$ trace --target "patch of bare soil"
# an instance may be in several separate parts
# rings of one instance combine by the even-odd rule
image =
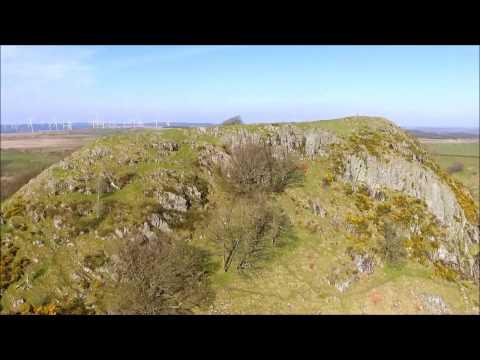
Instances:
[[[465,144],[474,143],[478,143],[480,139],[476,138],[456,138],[440,139],[422,138],[417,139],[422,143],[431,144],[452,143],[461,143]]]
[[[39,133],[27,134],[2,134],[0,138],[0,149],[45,149],[66,150],[70,150],[78,148],[82,146],[92,139],[92,136],[85,135],[64,133],[60,134]]]

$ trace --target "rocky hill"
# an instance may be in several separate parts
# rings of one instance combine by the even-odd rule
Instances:
[[[170,313],[479,313],[479,211],[468,191],[439,168],[419,143],[388,120],[364,117],[292,124],[236,125],[207,128],[141,131],[101,138],[41,173],[1,206],[1,312],[6,313],[63,314]]]

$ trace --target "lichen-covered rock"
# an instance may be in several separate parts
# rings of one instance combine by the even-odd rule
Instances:
[[[141,231],[141,232],[145,237],[147,239],[150,241],[154,241],[158,239],[158,236],[154,233],[156,232],[151,231],[149,224],[146,222],[145,222]]]
[[[62,224],[63,222],[61,217],[59,216],[55,216],[53,219],[53,224],[56,229],[60,229],[62,228]]]
[[[328,154],[329,148],[331,144],[339,143],[339,139],[334,135],[326,131],[316,129],[307,131],[304,135],[305,141],[305,155],[308,157],[313,157],[317,155],[324,156]]]
[[[450,311],[448,306],[445,302],[441,297],[437,295],[427,294],[423,294],[421,297],[425,308],[429,313],[438,314],[448,314]]]
[[[320,201],[317,199],[313,200],[310,200],[310,206],[312,210],[313,213],[317,216],[319,216],[323,218],[327,216],[327,212],[325,208],[320,205]]]
[[[187,207],[187,200],[181,196],[178,195],[170,192],[163,192],[159,194],[158,193],[157,198],[159,203],[164,209],[169,210],[173,210],[181,212],[186,212],[188,208]]]
[[[216,167],[226,167],[231,160],[231,156],[224,151],[219,148],[209,144],[207,144],[201,149],[198,157],[199,165],[211,171]]]
[[[358,273],[357,275],[354,269],[350,263],[346,264],[342,263],[334,267],[327,277],[328,284],[336,288],[339,292],[344,292],[349,289],[352,284],[359,279]]]
[[[468,250],[473,244],[479,244],[479,234],[478,227],[467,220],[465,213],[452,189],[436,174],[430,169],[416,162],[412,162],[399,158],[391,158],[382,159],[369,155],[360,156],[355,154],[347,156],[345,162],[345,171],[343,175],[344,180],[357,184],[366,184],[374,192],[379,191],[383,188],[402,192],[410,196],[423,200],[426,204],[430,212],[436,216],[442,225],[446,226],[447,230],[446,244],[437,256],[449,261],[454,265],[459,266],[461,271],[470,277],[474,277],[475,273]]]
[[[172,231],[167,222],[164,221],[158,214],[154,213],[153,215],[152,213],[149,219],[152,226],[160,231],[165,233],[169,233]]]
[[[339,138],[330,132],[320,129],[316,129],[304,130],[298,127],[290,125],[280,127],[266,126],[263,132],[259,133],[255,132],[250,132],[244,129],[236,129],[225,133],[222,137],[224,143],[233,148],[243,144],[250,143],[256,144],[263,143],[272,146],[274,153],[282,153],[283,151],[292,152],[296,152],[301,155],[310,158],[317,156],[327,156],[330,145],[341,142]]]
[[[476,253],[478,254],[473,258],[472,271],[472,275],[474,279],[480,279],[480,253]]]
[[[370,274],[374,273],[375,265],[375,260],[373,256],[369,254],[356,253],[352,253],[351,256],[352,260],[354,263],[356,268],[359,273]]]

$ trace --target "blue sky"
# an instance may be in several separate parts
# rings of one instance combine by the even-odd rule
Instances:
[[[384,116],[403,126],[435,126],[478,127],[479,107],[479,49],[475,46],[1,46],[2,81],[1,86],[2,123],[24,123],[30,116],[35,123],[54,120],[91,121],[96,115],[110,121],[155,121],[219,122],[239,113],[246,122],[264,122],[326,119],[358,114]]]

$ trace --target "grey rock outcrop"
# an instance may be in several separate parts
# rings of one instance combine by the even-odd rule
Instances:
[[[310,129],[306,130],[292,125],[287,125],[281,127],[265,126],[260,132],[252,132],[245,129],[238,129],[222,132],[218,130],[216,135],[222,137],[224,143],[234,148],[235,147],[247,143],[264,143],[270,145],[274,148],[274,152],[280,152],[283,150],[289,152],[296,152],[303,156],[311,158],[318,156],[324,156],[328,154],[330,144],[340,143],[340,139],[331,132],[321,129]]]
[[[354,263],[356,268],[359,273],[370,274],[374,272],[375,265],[375,261],[373,256],[368,254],[364,254],[356,253],[352,255],[352,259]]]
[[[309,201],[312,212],[317,216],[319,216],[323,218],[326,216],[327,216],[327,211],[321,206],[319,201],[318,199],[314,199]]]
[[[328,132],[317,129],[318,130],[311,130],[307,131],[304,135],[305,141],[305,155],[308,157],[313,157],[317,155],[323,156],[328,155],[329,145],[334,144],[339,142],[338,138],[332,134]]]
[[[158,195],[158,199],[159,203],[164,209],[169,210],[173,210],[181,212],[186,212],[187,210],[187,200],[184,198],[176,194],[169,192],[163,192],[159,194]]]
[[[436,295],[429,294],[425,294],[421,296],[425,308],[429,313],[438,314],[448,314],[450,311],[448,306],[445,302],[440,296]]]
[[[356,184],[366,184],[374,194],[382,188],[399,191],[411,196],[425,201],[428,209],[447,229],[447,239],[435,256],[460,270],[471,277],[475,277],[474,264],[473,259],[468,256],[470,246],[479,242],[479,236],[478,227],[468,221],[462,208],[459,203],[453,190],[445,183],[430,169],[423,166],[417,162],[410,162],[398,157],[392,157],[381,160],[373,156],[367,155],[362,157],[357,155],[351,155],[346,157],[343,179]]]
[[[151,214],[149,220],[151,225],[155,228],[162,232],[166,233],[170,233],[172,231],[168,224],[168,223],[165,222],[158,214],[154,213],[155,214]]]

